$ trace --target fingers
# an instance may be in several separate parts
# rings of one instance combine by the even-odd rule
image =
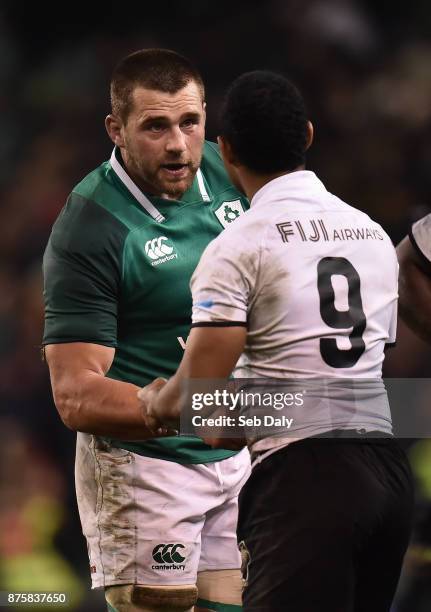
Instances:
[[[144,411],[143,416],[146,425],[149,430],[153,433],[154,437],[169,437],[178,435],[178,431],[163,425],[156,419],[148,415]]]
[[[144,387],[139,390],[137,394],[138,398],[144,403],[149,403],[149,402],[154,394],[159,392],[167,383],[167,379],[159,377]]]
[[[167,383],[166,379],[159,377],[138,391],[137,396],[142,405],[142,414],[147,427],[154,435],[154,437],[161,437],[178,436],[178,430],[163,425],[151,411],[151,403],[160,391]]]
[[[179,434],[178,430],[165,427],[159,427],[155,432],[155,436],[158,437],[167,437],[178,436]]]

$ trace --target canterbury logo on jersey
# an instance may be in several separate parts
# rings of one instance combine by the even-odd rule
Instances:
[[[185,545],[178,543],[172,544],[159,544],[155,546],[152,552],[152,556],[154,560],[158,565],[153,565],[151,569],[168,570],[176,570],[180,569],[184,571],[185,567],[183,563],[186,557],[179,552],[179,549],[185,549]]]
[[[147,241],[145,245],[145,252],[148,257],[153,260],[151,263],[153,266],[161,264],[173,259],[178,259],[178,254],[174,252],[174,247],[167,244],[168,238],[164,236],[160,236]]]

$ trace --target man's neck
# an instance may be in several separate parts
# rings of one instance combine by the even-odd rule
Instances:
[[[242,167],[239,171],[241,175],[241,182],[248,199],[251,201],[253,197],[264,185],[277,178],[297,171],[304,170],[306,166],[302,165],[291,171],[284,171],[273,173],[261,174],[257,174],[249,170]]]

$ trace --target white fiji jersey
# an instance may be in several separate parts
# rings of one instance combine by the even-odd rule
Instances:
[[[191,285],[193,296],[193,325],[214,325],[236,322],[247,326],[248,331],[245,349],[234,370],[234,378],[353,378],[380,379],[385,343],[395,343],[397,307],[398,265],[394,247],[384,230],[364,213],[346,204],[328,192],[312,171],[297,171],[272,180],[259,190],[252,199],[250,210],[208,245],[192,278]],[[391,432],[389,408],[385,402],[376,415],[365,421],[366,428]],[[307,430],[307,436],[333,428],[350,428],[361,423],[341,418]]]
[[[410,233],[410,240],[420,254],[429,262],[431,262],[431,215],[430,213],[413,224]]]

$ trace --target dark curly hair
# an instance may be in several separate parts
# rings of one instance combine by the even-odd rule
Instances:
[[[221,135],[228,141],[237,160],[253,171],[264,174],[286,171],[291,171],[304,164],[307,139],[307,117],[303,99],[297,88],[284,76],[268,71],[254,71],[243,74],[232,83],[225,97],[220,116]]]

